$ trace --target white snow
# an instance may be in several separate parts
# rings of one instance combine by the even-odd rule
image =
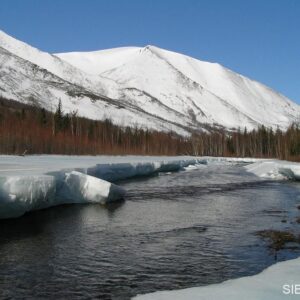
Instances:
[[[46,52],[40,50],[27,44],[12,37],[8,35],[4,32],[0,30],[0,47],[23,59],[32,63],[44,69],[61,78],[76,84],[83,85],[89,88],[93,85],[93,88],[99,91],[104,91],[102,85],[102,81],[105,81],[104,77],[100,80],[99,76],[90,76],[79,69],[70,64],[56,56]],[[98,88],[95,86],[98,85]]]
[[[251,163],[266,161],[266,159],[255,158],[247,157],[217,157],[205,156],[201,156],[203,157],[198,157],[198,161],[203,164],[213,164],[218,163],[225,164],[223,163],[242,164],[253,164]]]
[[[223,157],[199,157],[198,162],[202,164],[239,164],[237,163],[248,164],[244,166],[247,171],[263,179],[274,180],[283,180],[288,179],[293,180],[300,181],[300,163],[274,159],[245,158]]]
[[[223,126],[228,129],[243,127],[253,128],[263,124],[269,127],[286,129],[300,115],[300,107],[282,95],[257,82],[229,70],[218,64],[205,62],[177,53],[150,46],[142,47],[128,47],[89,52],[81,52],[64,53],[53,55],[39,50],[0,31],[0,96],[26,103],[42,106],[49,110],[54,110],[60,98],[65,112],[77,110],[80,116],[102,120],[109,117],[115,124],[135,126],[163,131],[175,131],[182,135],[188,134],[191,129],[206,130],[207,126]]]
[[[280,180],[288,178],[289,179],[296,180],[300,180],[300,164],[295,162],[291,162],[278,160],[265,160],[263,161],[258,161],[254,163],[247,166],[246,167],[247,171],[248,171],[260,177],[267,179],[273,179]]]
[[[27,176],[18,176],[0,177],[0,219],[5,218],[17,217],[23,215],[25,212],[37,209],[49,207],[56,204],[56,190],[57,186],[55,178],[53,176],[41,175],[31,175]]]
[[[190,171],[208,164],[228,164],[247,163],[246,170],[264,179],[287,179],[300,180],[300,164],[284,161],[247,158],[201,157],[158,157],[136,156],[78,156],[44,155],[28,156],[24,157],[16,156],[2,156],[0,158],[0,218],[18,217],[28,211],[66,203],[106,203],[123,198],[125,193],[123,189],[112,183],[121,180],[141,176],[148,176],[155,173],[167,173],[182,170]]]
[[[60,190],[57,196],[58,199],[62,199],[66,202],[71,203],[99,203],[103,204],[117,200],[124,197],[125,193],[124,189],[116,185],[104,180],[88,175],[75,171],[66,174],[63,187]]]
[[[224,282],[219,284],[214,284],[206,286],[190,288],[180,290],[166,291],[161,291],[132,298],[138,300],[209,300],[229,300],[268,300],[291,299],[299,299],[300,295],[300,258],[292,260],[278,263],[268,268],[257,275],[230,280]],[[294,293],[297,288],[297,294]],[[293,295],[291,293],[293,287]]]
[[[16,176],[0,177],[0,218],[11,218],[20,216],[29,211],[46,208],[62,204],[79,203],[98,203],[103,204],[121,199],[125,196],[125,191],[120,187],[104,180],[75,171],[67,173],[59,172],[54,175]]]
[[[0,156],[0,218],[11,218],[20,216],[29,211],[67,203],[98,203],[103,204],[124,198],[125,193],[124,189],[115,184],[111,183],[120,180],[138,176],[146,176],[156,173],[177,171],[189,166],[197,163],[197,159],[190,157],[150,157],[128,156],[62,156],[39,155],[23,157],[15,156]]]
[[[140,106],[149,105],[158,116],[171,121],[177,120],[175,112],[181,114],[182,124],[188,124],[193,114],[198,122],[211,124],[215,123],[220,124],[228,128],[235,127],[245,127],[252,128],[261,123],[274,128],[287,128],[292,118],[296,118],[299,113],[299,106],[282,95],[259,83],[236,73],[218,64],[201,61],[181,54],[151,46],[147,46],[143,48],[131,47],[120,48],[91,52],[62,53],[56,55],[71,64],[91,74],[100,74],[119,83],[125,96],[124,101],[134,98],[139,100],[135,104]],[[149,100],[149,95],[157,99],[163,104],[163,108],[169,108],[173,113],[165,112],[154,107],[154,103]]]
[[[108,70],[118,67],[134,58],[141,48],[137,47],[123,47],[119,48],[88,52],[74,52],[54,54],[57,56],[89,74],[98,75]]]

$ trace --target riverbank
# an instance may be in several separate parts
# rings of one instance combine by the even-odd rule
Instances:
[[[245,158],[205,157],[177,156],[162,157],[148,156],[75,156],[53,155],[34,155],[25,157],[15,156],[0,156],[0,218],[18,217],[29,211],[46,208],[57,205],[75,203],[105,203],[122,199],[125,195],[125,190],[118,187],[114,182],[135,177],[151,176],[158,173],[179,171],[190,166],[220,163],[242,164],[249,164],[246,168],[248,172],[252,173],[262,179],[281,180],[285,179],[300,180],[300,164],[276,160]]]
[[[217,284],[201,287],[190,288],[181,290],[168,291],[164,291],[138,296],[131,299],[136,300],[208,300],[206,299],[215,300],[272,300],[295,299],[299,299],[300,295],[300,258],[278,263],[269,267],[257,275],[230,280]]]

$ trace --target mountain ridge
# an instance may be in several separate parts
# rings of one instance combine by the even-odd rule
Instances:
[[[285,129],[300,116],[300,107],[286,97],[264,85],[232,71],[216,63],[203,62],[194,58],[150,45],[143,47],[124,47],[88,52],[78,52],[51,54],[39,50],[0,31],[0,82],[0,92],[1,96],[22,102],[30,101],[49,110],[54,110],[60,99],[66,112],[77,110],[79,115],[93,119],[109,118],[118,125],[126,125],[165,131],[174,131],[184,136],[196,130],[209,131],[216,129],[235,130],[240,127],[251,129],[264,125],[268,127]]]

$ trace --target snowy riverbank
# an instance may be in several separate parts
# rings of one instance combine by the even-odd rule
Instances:
[[[149,294],[142,295],[132,298],[136,300],[192,300],[219,300],[223,299],[238,300],[267,300],[290,299],[299,299],[300,293],[300,258],[278,263],[268,268],[257,275],[230,280],[217,284],[200,287],[189,288],[180,290],[166,291],[161,291]]]
[[[124,197],[126,191],[112,183],[120,180],[142,176],[147,176],[157,173],[178,171],[199,164],[203,165],[215,163],[229,163],[233,164],[240,163],[248,163],[247,170],[262,178],[269,179],[287,179],[300,180],[300,164],[282,161],[247,158],[182,157],[114,156],[73,156],[51,155],[35,155],[26,157],[14,156],[0,156],[0,218],[18,217],[29,211],[67,203],[104,203],[118,200]]]
[[[136,157],[132,156],[122,157],[100,156],[54,156],[43,155],[39,156],[29,156],[25,157],[11,156],[0,156],[0,218],[9,218],[21,216],[28,211],[45,208],[57,205],[71,203],[105,203],[121,199],[125,196],[125,191],[120,187],[112,183],[116,181],[141,176],[148,176],[155,173],[177,171],[183,168],[197,163],[197,159],[189,157]]]
[[[246,166],[246,169],[250,172],[260,177],[268,179],[282,180],[283,179],[300,180],[300,163],[296,163],[292,162],[276,160],[264,160],[266,161],[262,161],[254,162],[253,164]]]
[[[295,180],[297,181],[300,180],[300,163],[294,162],[285,161],[274,159],[267,159],[245,158],[234,158],[216,157],[218,158],[212,157],[203,157],[198,159],[199,162],[208,164],[211,163],[249,163],[245,167],[248,172],[252,173],[257,176],[264,179],[282,180],[286,179]]]

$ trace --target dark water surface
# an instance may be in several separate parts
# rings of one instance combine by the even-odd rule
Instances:
[[[227,279],[254,274],[274,263],[274,256],[266,246],[265,242],[254,234],[256,230],[271,229],[285,229],[300,230],[300,225],[294,221],[300,213],[296,206],[300,204],[300,184],[289,182],[265,182],[252,175],[245,172],[242,166],[212,165],[195,170],[169,174],[120,183],[128,190],[126,201],[106,207],[95,205],[76,205],[62,206],[28,214],[19,219],[0,221],[0,299],[44,298],[59,299],[128,299],[134,295],[159,290],[183,288],[221,282]],[[278,261],[300,256],[300,250],[284,250],[278,253]]]

